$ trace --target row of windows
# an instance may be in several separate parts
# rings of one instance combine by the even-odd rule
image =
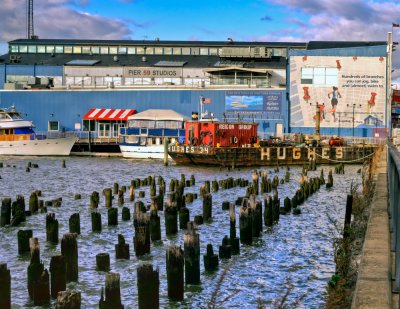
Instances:
[[[24,53],[53,54],[51,53],[60,54],[101,54],[120,55],[127,54],[134,55],[132,54],[145,55],[192,55],[217,56],[221,54],[222,48],[194,47],[145,47],[109,46],[84,46],[42,45],[16,45],[10,44],[10,53]],[[273,56],[282,56],[285,50],[283,49],[273,49]]]
[[[301,71],[301,84],[324,85],[328,85],[332,86],[337,85],[338,81],[338,70],[339,69],[335,68],[315,67],[313,68],[302,68]]]

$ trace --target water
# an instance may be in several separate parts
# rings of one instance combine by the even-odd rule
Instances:
[[[137,292],[136,269],[140,262],[147,261],[159,268],[160,286],[160,308],[206,308],[224,267],[228,269],[217,298],[217,308],[256,308],[259,298],[268,308],[285,293],[289,285],[293,286],[288,298],[289,304],[302,297],[301,303],[295,307],[308,308],[323,308],[327,282],[334,271],[332,239],[338,234],[333,222],[343,222],[347,192],[351,182],[358,184],[361,180],[356,171],[360,166],[346,166],[346,175],[334,175],[334,187],[329,191],[323,187],[301,206],[302,214],[298,216],[289,215],[281,216],[279,223],[270,230],[264,229],[262,235],[250,246],[241,246],[241,256],[233,256],[230,261],[220,261],[219,271],[211,274],[204,272],[203,260],[201,256],[201,286],[185,286],[184,302],[171,302],[167,296],[165,257],[166,248],[171,244],[183,245],[183,231],[172,237],[166,237],[164,227],[164,213],[160,212],[162,231],[162,241],[151,245],[151,254],[140,259],[136,258],[133,248],[133,223],[121,221],[121,208],[119,208],[119,226],[107,227],[107,210],[102,196],[99,209],[102,215],[103,229],[100,234],[91,232],[89,196],[92,191],[100,192],[107,187],[112,187],[114,182],[129,186],[130,180],[138,177],[142,179],[150,175],[160,175],[167,181],[167,191],[170,178],[180,179],[181,172],[188,178],[193,174],[196,178],[196,186],[185,188],[185,192],[198,192],[205,180],[224,179],[229,177],[251,179],[251,168],[230,171],[207,167],[164,166],[160,161],[138,161],[115,158],[91,158],[71,157],[66,160],[66,168],[62,168],[61,158],[3,158],[4,168],[0,170],[0,196],[11,196],[14,201],[16,194],[23,194],[27,205],[30,193],[35,190],[42,190],[42,199],[47,200],[63,197],[62,206],[58,208],[49,207],[48,212],[54,212],[59,222],[59,238],[68,231],[68,220],[71,214],[79,211],[81,220],[81,234],[78,238],[79,264],[79,283],[69,283],[67,288],[82,291],[82,308],[97,308],[101,289],[104,285],[105,274],[95,270],[95,255],[104,251],[111,255],[111,271],[120,273],[122,303],[128,308],[137,308]],[[34,307],[27,293],[27,270],[30,256],[17,256],[17,230],[24,228],[32,229],[34,237],[38,237],[45,268],[49,267],[50,257],[60,253],[60,244],[52,245],[46,242],[45,221],[46,214],[36,214],[18,227],[0,228],[0,260],[7,263],[12,275],[12,308]],[[213,222],[199,226],[201,255],[205,254],[207,244],[211,243],[216,253],[224,235],[229,235],[229,212],[221,209],[222,201],[227,200],[234,202],[237,197],[245,195],[245,188],[238,187],[213,193]],[[291,167],[291,181],[278,187],[282,206],[284,197],[292,197],[298,186],[300,167]],[[115,260],[115,246],[118,233],[123,234],[130,246],[131,260]],[[199,198],[187,206],[190,210],[190,218],[202,213],[202,200]],[[149,187],[143,187],[135,191],[138,201],[138,190],[146,190],[145,204],[149,203]],[[272,168],[263,168],[271,172],[271,177],[277,174],[282,178],[286,172],[282,167],[279,173],[274,173]],[[29,161],[40,166],[36,169],[32,168],[29,174],[25,170]],[[125,195],[125,205],[133,212],[133,204]],[[82,200],[73,200],[76,193],[82,194]],[[319,175],[320,169],[315,172],[310,172],[309,176]],[[325,178],[329,167],[324,167]],[[118,203],[114,199],[113,207]]]

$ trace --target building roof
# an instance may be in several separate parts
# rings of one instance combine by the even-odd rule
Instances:
[[[165,120],[184,121],[189,120],[189,118],[173,110],[169,109],[150,109],[144,111],[128,117],[128,120],[153,120],[158,121]]]
[[[307,48],[308,50],[317,49],[325,49],[340,48],[359,47],[372,46],[387,45],[387,41],[311,41],[307,43]]]

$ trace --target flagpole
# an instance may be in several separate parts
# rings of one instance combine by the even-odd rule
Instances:
[[[200,109],[199,107],[200,112],[199,121],[202,119],[202,98],[204,97],[200,96],[199,101],[199,105]]]

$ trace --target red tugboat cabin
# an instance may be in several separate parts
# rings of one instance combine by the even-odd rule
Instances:
[[[244,122],[226,122],[204,121],[185,122],[185,139],[187,144],[193,146],[200,146],[205,145],[213,147],[252,147],[257,141],[257,131],[258,123]]]

